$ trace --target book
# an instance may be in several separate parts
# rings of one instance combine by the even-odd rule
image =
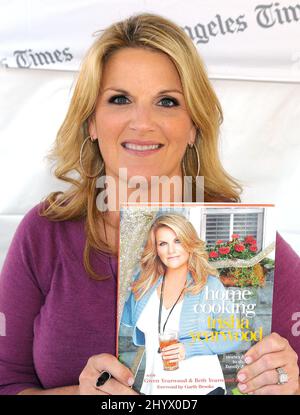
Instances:
[[[131,370],[135,377],[134,389],[146,395],[167,395],[241,394],[237,386],[237,373],[245,365],[244,356],[247,350],[271,332],[271,327],[275,258],[275,209],[273,205],[219,204],[208,203],[190,204],[179,203],[170,205],[124,205],[121,210],[119,258],[118,309],[118,334],[117,351],[119,360]]]

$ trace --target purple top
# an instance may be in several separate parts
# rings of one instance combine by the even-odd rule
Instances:
[[[24,218],[17,229],[4,264],[0,280],[0,312],[4,314],[6,319],[6,336],[0,336],[0,394],[15,394],[27,388],[34,387],[51,388],[78,384],[79,376],[91,355],[103,353],[115,354],[116,329],[117,258],[100,253],[92,257],[92,263],[96,272],[111,275],[110,279],[100,282],[91,279],[86,272],[82,262],[85,239],[84,220],[53,222],[38,215],[38,207],[34,207]],[[300,356],[299,338],[291,335],[292,315],[297,309],[300,287],[299,277],[300,267],[300,259],[285,242],[282,238],[278,237],[277,243],[276,264],[273,329],[287,338]]]
[[[103,353],[115,354],[116,324],[117,257],[110,258],[103,254],[96,255],[91,259],[95,269],[112,277],[100,283],[91,279],[85,271],[82,260],[85,241],[84,221],[72,221],[54,222],[39,216],[37,206],[24,217],[15,234],[2,270],[0,281],[0,310],[6,317],[6,336],[0,337],[0,394],[15,394],[29,387],[37,387],[50,388],[78,384],[79,375],[92,355]]]

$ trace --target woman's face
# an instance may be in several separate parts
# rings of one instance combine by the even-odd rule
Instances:
[[[180,268],[187,265],[189,257],[189,254],[183,247],[175,232],[171,229],[165,226],[159,228],[156,232],[156,247],[157,253],[159,257],[162,262],[167,268],[176,269]]]
[[[101,86],[94,117],[89,123],[89,131],[92,138],[98,138],[100,148],[106,167],[106,175],[119,178],[119,167],[127,168],[127,178],[138,175],[146,177],[148,181],[151,176],[168,176],[181,175],[181,162],[188,143],[192,144],[195,140],[196,130],[187,110],[180,78],[174,65],[168,56],[159,52],[155,52],[140,48],[124,48],[114,53],[105,64]]]

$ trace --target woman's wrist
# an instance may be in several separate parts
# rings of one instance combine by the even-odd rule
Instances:
[[[300,378],[299,376],[298,383],[298,392],[297,390],[296,395],[300,395]]]

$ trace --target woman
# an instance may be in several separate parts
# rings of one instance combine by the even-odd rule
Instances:
[[[0,281],[0,308],[7,318],[7,337],[1,337],[0,358],[1,394],[124,394],[135,393],[130,387],[133,383],[132,373],[115,359],[116,282],[119,211],[100,212],[95,202],[100,191],[97,186],[97,177],[109,176],[116,185],[116,193],[120,190],[120,167],[127,169],[127,176],[143,175],[150,184],[150,175],[174,177],[184,171],[190,176],[202,175],[205,179],[205,201],[239,201],[239,186],[223,169],[219,160],[217,141],[219,124],[222,118],[220,107],[193,43],[178,26],[161,17],[145,14],[116,23],[103,32],[89,50],[83,63],[66,117],[59,131],[52,156],[56,159],[56,176],[70,184],[69,191],[50,194],[44,203],[36,207],[25,216],[16,233],[4,264]],[[281,358],[280,366],[288,367],[289,382],[278,387],[274,393],[294,393],[298,387],[298,368],[296,364],[296,354],[283,338],[274,336],[261,343],[253,360],[268,356],[268,364],[260,365],[257,372],[251,364],[246,378],[258,380],[251,390],[259,390],[277,382],[274,357],[277,350]],[[113,376],[109,379],[101,377],[101,371],[109,371]],[[135,191],[127,185],[128,196]],[[265,372],[271,372],[271,378],[266,379]]]
[[[211,300],[205,298],[205,287],[210,291],[216,291],[222,299],[221,292],[226,290],[217,277],[217,271],[209,265],[204,242],[200,240],[193,226],[185,217],[174,213],[159,216],[151,226],[145,247],[141,257],[141,270],[134,280],[131,294],[125,304],[122,316],[122,324],[133,328],[133,341],[135,345],[145,345],[146,355],[146,362],[145,375],[146,379],[155,379],[166,378],[167,374],[163,370],[162,359],[169,360],[173,363],[182,362],[175,374],[176,380],[194,376],[206,379],[208,388],[181,390],[185,394],[193,392],[197,394],[205,394],[216,388],[221,386],[225,389],[223,374],[217,355],[237,350],[242,346],[248,346],[237,340],[229,341],[220,337],[218,343],[207,340],[195,340],[197,333],[207,333],[208,338],[213,332],[209,325],[209,318],[216,319],[230,317],[230,313],[219,315],[212,313],[197,313],[194,308]],[[158,353],[159,343],[159,334],[163,334],[168,330],[178,332],[178,343],[166,347],[161,350],[161,357]],[[144,382],[140,391],[146,394],[157,394],[162,392],[155,383]],[[208,380],[215,379],[219,381],[215,384]],[[185,361],[193,357],[193,361]],[[167,388],[166,393],[171,393]],[[237,327],[232,331],[238,331]]]

